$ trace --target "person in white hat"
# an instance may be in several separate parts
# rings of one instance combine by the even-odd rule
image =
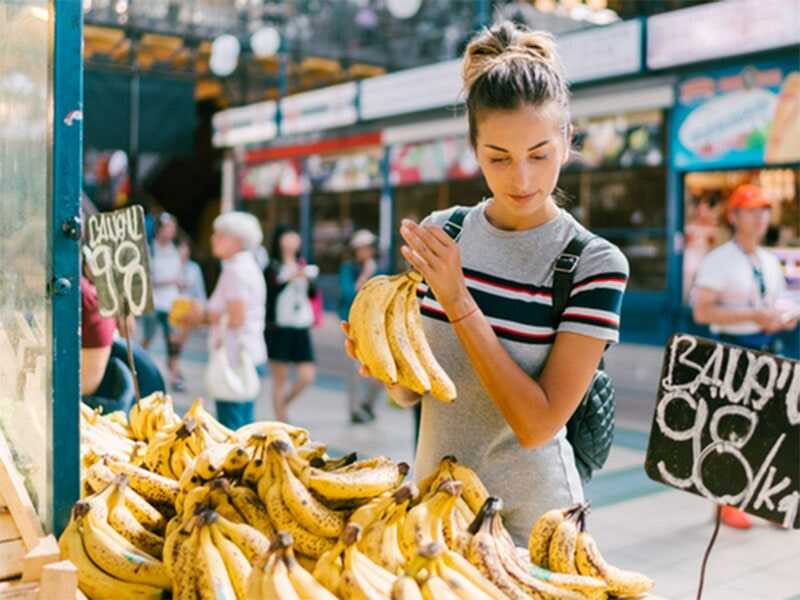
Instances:
[[[357,292],[367,280],[377,274],[376,249],[377,238],[371,231],[363,229],[355,232],[350,241],[353,259],[342,264],[339,271],[339,316],[341,320],[346,321],[352,303]],[[355,424],[369,423],[375,419],[374,408],[376,400],[383,386],[375,379],[365,379],[359,376],[357,365],[353,363],[348,378],[348,391],[351,422]]]

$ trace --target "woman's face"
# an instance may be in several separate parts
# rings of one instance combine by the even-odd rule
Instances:
[[[297,254],[301,245],[301,238],[297,232],[290,231],[284,234],[283,235],[280,240],[280,246],[283,258],[286,259],[293,259]]]
[[[223,260],[227,259],[233,256],[241,250],[241,243],[238,238],[222,231],[214,231],[211,238],[212,253],[217,258]]]
[[[569,134],[564,132],[561,111],[557,105],[552,103],[541,107],[525,104],[514,110],[502,111],[489,111],[479,117],[475,149],[478,161],[494,200],[505,214],[522,219],[532,216],[542,209],[556,187],[561,167],[569,158]]]
[[[172,241],[175,237],[177,232],[177,228],[175,222],[171,220],[165,220],[159,227],[157,236],[161,242],[168,242]]]
[[[366,262],[374,257],[375,253],[374,247],[371,245],[364,245],[366,246],[361,246],[354,249],[354,255],[357,262],[362,263]]]

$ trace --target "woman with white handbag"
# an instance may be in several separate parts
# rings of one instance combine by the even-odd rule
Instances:
[[[209,360],[206,372],[206,384],[209,397],[215,399],[218,420],[232,430],[254,421],[254,403],[260,392],[261,378],[266,372],[266,347],[263,335],[266,303],[266,284],[253,252],[261,243],[263,236],[260,224],[254,216],[241,212],[227,212],[216,218],[213,225],[212,253],[222,261],[222,272],[204,311],[198,304],[182,324],[195,325],[209,324]]]

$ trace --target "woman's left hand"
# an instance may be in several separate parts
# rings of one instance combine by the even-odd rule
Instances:
[[[451,319],[456,317],[461,306],[466,301],[472,302],[463,277],[459,245],[439,226],[421,226],[405,218],[401,225],[400,233],[408,245],[402,247],[401,252],[406,259],[423,277],[432,290],[436,298]]]

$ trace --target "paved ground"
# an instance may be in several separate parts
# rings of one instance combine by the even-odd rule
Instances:
[[[695,599],[701,560],[712,531],[712,508],[706,501],[691,495],[675,491],[647,479],[642,468],[660,368],[661,349],[623,344],[609,351],[606,364],[618,387],[618,433],[608,466],[591,481],[586,491],[594,506],[589,525],[612,563],[639,570],[657,579],[656,594],[670,600],[691,600]],[[411,413],[380,404],[377,421],[367,426],[354,426],[349,423],[343,376],[348,366],[334,317],[314,334],[319,366],[318,381],[291,407],[291,421],[309,429],[314,437],[339,450],[356,450],[363,455],[384,454],[413,463],[413,426]],[[753,530],[741,532],[722,529],[710,560],[704,599],[709,600],[800,600],[800,533],[778,530],[767,523],[758,523]],[[174,395],[179,408],[185,409],[196,395],[202,395],[202,376],[205,356],[203,337],[195,335],[185,353],[184,370],[190,385],[189,393]],[[268,379],[256,412],[259,419],[271,418]],[[155,347],[158,360],[164,359]]]

